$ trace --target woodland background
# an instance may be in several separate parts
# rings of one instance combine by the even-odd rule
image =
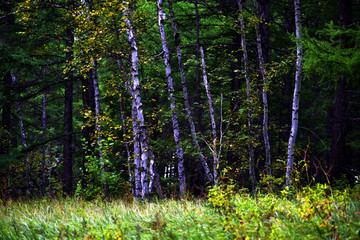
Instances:
[[[0,1],[0,88],[1,140],[0,145],[1,199],[10,198],[79,195],[89,199],[106,196],[135,196],[143,199],[153,195],[177,197],[186,194],[201,196],[206,193],[206,187],[231,180],[238,187],[253,192],[259,189],[272,192],[281,191],[285,187],[301,187],[321,181],[341,187],[356,184],[360,171],[360,65],[359,0],[300,0],[300,25],[296,25],[294,5],[293,1],[275,0],[238,1],[234,0],[206,0],[162,1],[139,0],[135,1],[64,0]],[[297,137],[294,146],[294,166],[289,162],[288,145],[291,127],[298,119],[292,115],[295,75],[302,79],[301,86]],[[300,73],[296,67],[296,62],[300,58],[302,62]],[[296,26],[301,30],[301,36],[296,34]],[[181,51],[182,65],[177,61]]]

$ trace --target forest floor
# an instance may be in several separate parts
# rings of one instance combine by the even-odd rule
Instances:
[[[12,201],[2,202],[0,209],[0,239],[127,239],[360,239],[360,193],[359,188],[334,192],[325,185],[318,185],[312,188],[306,188],[294,194],[283,193],[278,195],[270,194],[259,194],[252,196],[245,193],[232,194],[232,189],[220,188],[211,192],[206,200],[157,200],[145,202],[140,202],[132,200],[97,200],[87,201],[76,198],[56,200],[48,198],[29,201]]]

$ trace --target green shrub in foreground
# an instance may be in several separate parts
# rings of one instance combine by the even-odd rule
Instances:
[[[357,188],[352,189],[352,195],[348,190],[332,192],[328,185],[319,184],[312,188],[308,187],[297,193],[295,197],[287,197],[286,193],[282,196],[278,196],[270,194],[263,195],[259,194],[254,197],[244,193],[233,195],[231,188],[225,187],[217,186],[210,190],[209,204],[211,207],[219,210],[225,214],[224,223],[224,230],[232,233],[234,239],[341,239],[360,239],[360,204],[357,192]]]

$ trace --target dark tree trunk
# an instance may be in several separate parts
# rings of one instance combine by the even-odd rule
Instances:
[[[346,139],[348,119],[348,95],[346,91],[347,87],[347,76],[344,75],[339,77],[337,83],[335,96],[335,100],[333,108],[333,114],[332,143],[330,159],[330,164],[329,168],[333,177],[340,177],[341,173],[346,165],[347,158],[346,157]],[[339,0],[339,17],[340,25],[345,28],[349,28],[351,24],[351,0]],[[345,46],[349,45],[345,36],[340,36],[339,41],[343,41]]]
[[[255,190],[256,182],[255,168],[254,145],[253,120],[253,116],[251,100],[252,90],[251,85],[251,81],[249,69],[249,61],[247,48],[245,26],[243,15],[243,6],[240,0],[238,0],[238,3],[240,14],[241,40],[241,44],[243,56],[244,68],[245,79],[246,83],[248,111],[248,123],[247,121],[248,129],[248,139],[249,161],[249,172],[251,183],[251,189],[254,193]]]
[[[64,124],[64,132],[63,145],[64,149],[63,150],[64,154],[63,159],[63,190],[66,195],[71,196],[73,191],[73,149],[72,145],[73,145],[72,139],[73,127],[73,120],[72,122],[73,114],[73,77],[70,72],[67,76],[67,80],[65,84],[65,89]],[[69,28],[67,31],[67,39],[66,44],[68,48],[72,48],[73,38],[73,34]],[[71,52],[66,52],[66,59],[69,60],[73,57]]]
[[[258,17],[262,20],[259,27],[259,31],[261,36],[261,43],[263,55],[263,60],[265,65],[269,62],[270,50],[270,30],[269,23],[271,15],[271,5],[270,0],[257,0],[258,2]]]
[[[2,129],[0,130],[0,134],[1,139],[0,144],[0,154],[8,153],[10,145],[11,118],[11,109],[12,105],[10,100],[11,98],[11,90],[12,80],[10,72],[7,72],[4,77],[3,82],[3,90],[2,94],[3,94],[5,101],[2,102]],[[11,44],[8,39],[8,35],[10,34],[9,26],[14,25],[15,23],[15,17],[11,13],[13,7],[13,3],[9,0],[6,4],[4,1],[4,6],[2,6],[5,18],[1,20],[1,24],[5,24],[5,36],[2,36],[2,38],[5,38],[5,44]]]
[[[82,87],[83,111],[91,113],[88,117],[84,116],[83,121],[82,135],[84,140],[83,157],[82,167],[84,175],[82,181],[82,187],[86,187],[86,179],[87,171],[85,165],[87,161],[88,156],[91,156],[94,152],[95,148],[95,144],[92,144],[95,131],[95,121],[94,123],[95,115],[94,117],[95,109],[95,104],[94,87],[93,82],[91,76],[91,72],[89,72],[89,77],[82,78]]]
[[[11,119],[11,104],[9,100],[10,100],[11,96],[11,90],[10,92],[12,81],[10,73],[9,71],[4,77],[3,82],[3,93],[2,93],[5,99],[5,101],[3,101],[2,112],[2,126],[1,133],[0,150],[0,154],[4,154],[8,153],[9,149],[10,141]]]

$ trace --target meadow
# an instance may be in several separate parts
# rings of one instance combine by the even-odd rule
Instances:
[[[2,202],[0,213],[0,239],[150,239],[360,239],[360,192],[358,187],[340,191],[332,190],[326,185],[318,184],[312,188],[308,187],[294,193],[284,192],[276,195],[268,193],[264,194],[259,193],[254,196],[244,192],[237,192],[226,186],[219,186],[210,191],[207,199],[157,200],[141,202],[131,198],[120,200],[107,200],[95,199],[91,201],[86,201],[78,198],[26,200]]]

